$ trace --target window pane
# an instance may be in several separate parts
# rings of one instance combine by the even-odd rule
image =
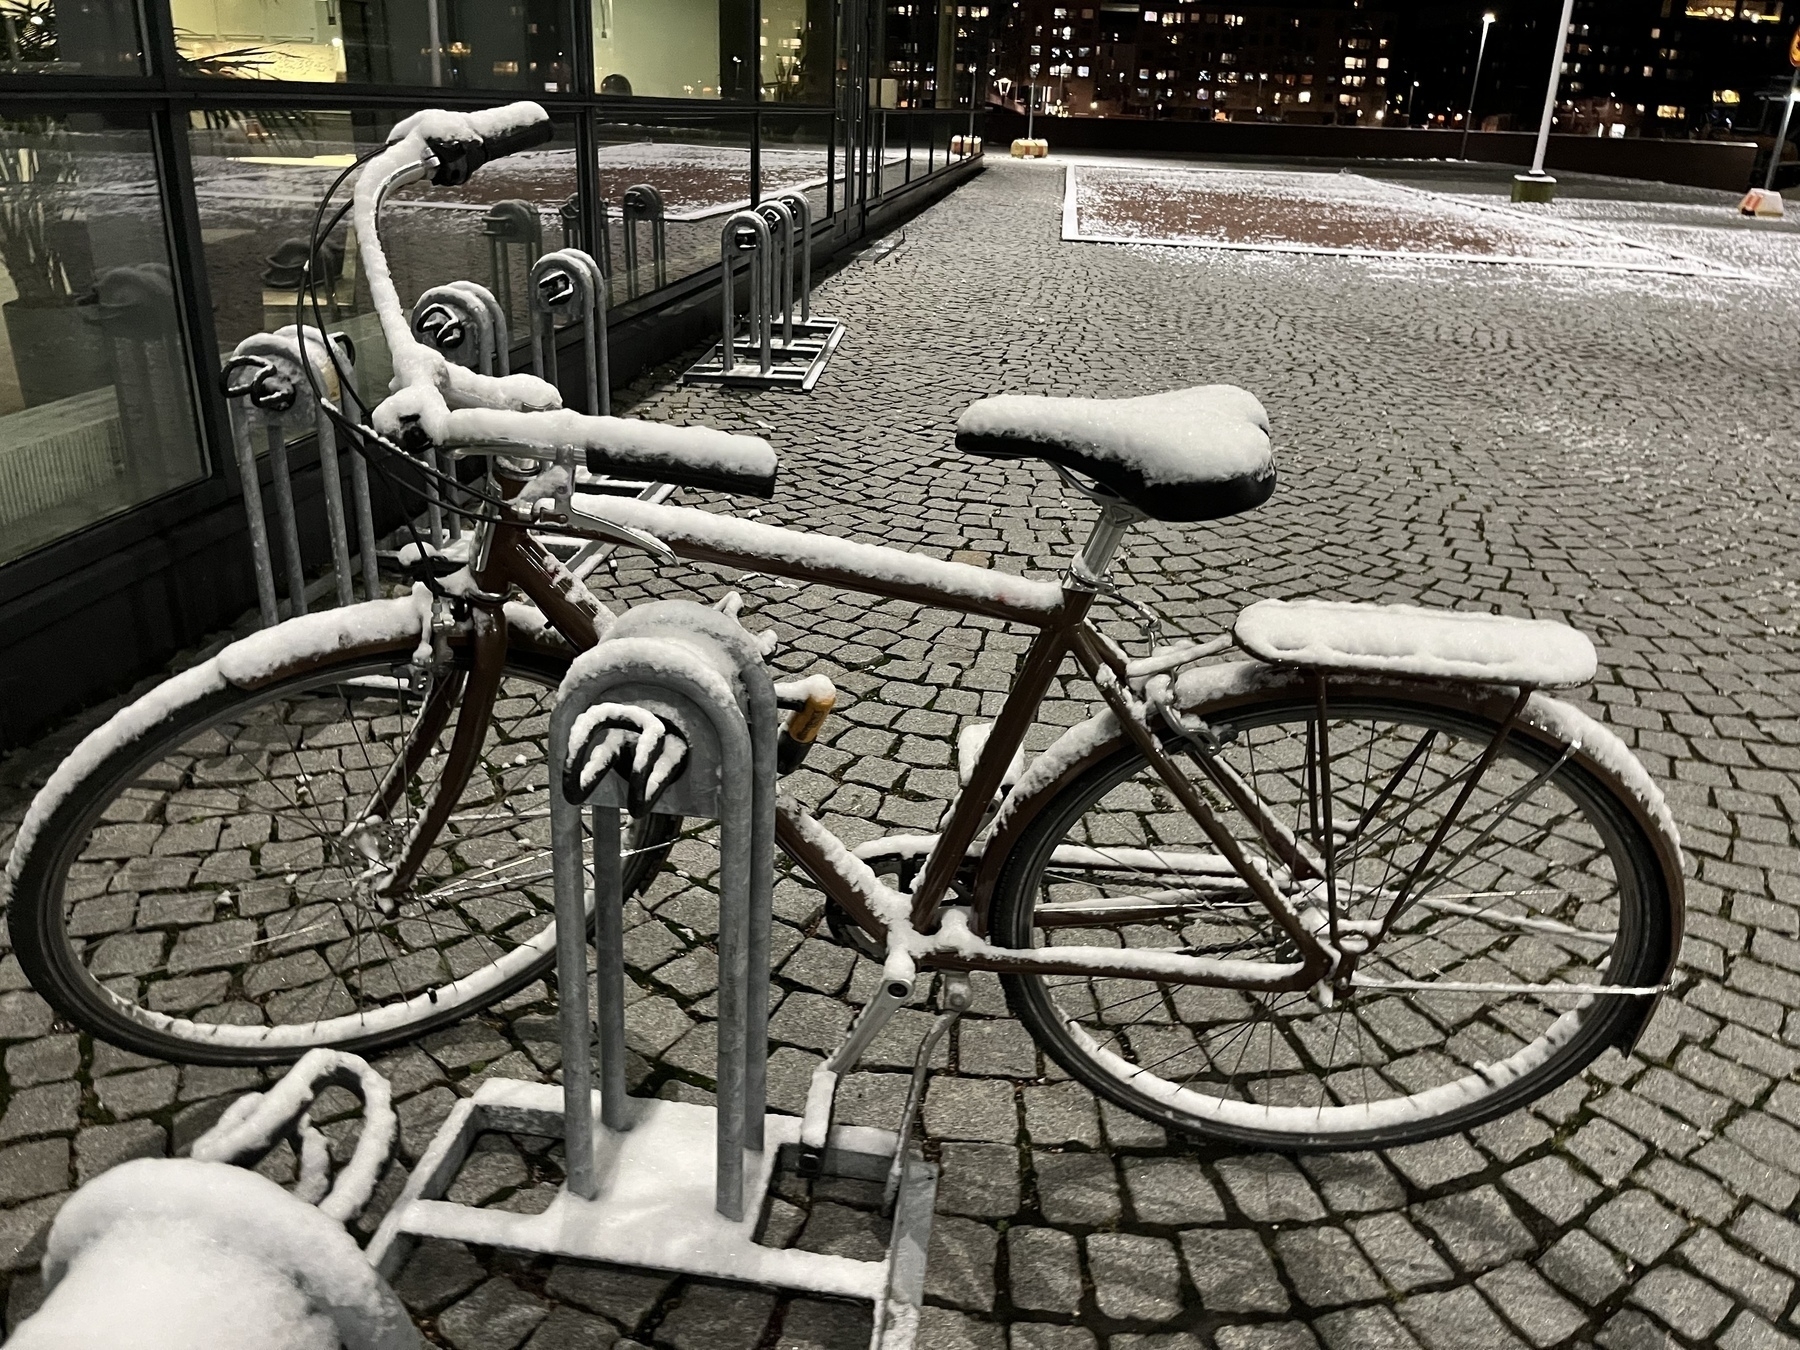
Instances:
[[[673,125],[611,123],[599,125],[598,169],[601,195],[605,210],[611,302],[617,306],[720,261],[720,233],[726,216],[750,204],[750,120],[745,117],[708,119]],[[662,207],[664,251],[659,269],[655,254],[657,232],[640,206],[648,194],[632,194],[633,220],[626,220],[627,193],[641,185],[654,188]],[[823,148],[803,152],[821,180],[826,172]]]
[[[750,48],[752,0],[592,0],[597,86],[603,94],[749,101],[753,96],[754,70]]]
[[[165,229],[146,120],[126,115],[10,116],[0,111],[0,563],[204,475],[192,404],[190,368],[179,330]]]
[[[143,73],[142,47],[136,23],[135,6],[112,0],[0,0],[0,73],[129,76]]]
[[[760,197],[766,198],[791,190],[803,192],[809,203],[815,224],[826,219],[828,202],[826,182],[831,121],[830,115],[764,114],[762,124]],[[840,207],[844,199],[844,165],[841,145],[833,165],[838,182],[832,202]]]
[[[277,0],[171,0],[177,43],[185,74],[317,82],[556,92],[569,88],[570,75],[558,0]]]
[[[218,111],[198,115],[188,138],[221,356],[245,337],[294,323],[297,288],[319,200],[346,166],[385,142],[392,115],[370,111]],[[526,274],[537,253],[565,246],[562,206],[576,191],[572,126],[559,125],[556,141],[485,165],[464,185],[451,188],[419,183],[396,192],[380,217],[381,239],[402,303],[409,306],[429,287],[467,278],[486,286],[507,304],[513,336],[525,337]],[[377,401],[385,395],[392,368],[370,300],[354,227],[346,217],[318,250],[315,271],[323,280],[318,289],[326,330],[348,332],[356,345],[356,385],[366,399]],[[354,178],[338,189],[330,210],[349,200]]]
[[[762,0],[760,44],[761,98],[767,101],[822,103],[830,102],[833,53],[832,41],[833,19],[831,0]]]

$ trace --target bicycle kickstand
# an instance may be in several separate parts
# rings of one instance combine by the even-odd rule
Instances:
[[[972,996],[968,973],[960,972],[945,972],[942,988],[942,1011],[921,1043],[915,1059],[910,1087],[901,1118],[896,1128],[896,1146],[884,1187],[882,1210],[884,1216],[892,1214],[902,1179],[908,1149],[923,1096],[932,1056],[950,1029],[968,1008]]]

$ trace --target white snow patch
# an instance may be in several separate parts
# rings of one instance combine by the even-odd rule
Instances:
[[[60,1210],[49,1234],[43,1268],[49,1296],[39,1312],[20,1326],[9,1344],[23,1350],[79,1350],[128,1346],[135,1350],[320,1350],[398,1350],[420,1343],[405,1310],[339,1223],[252,1171],[193,1159],[140,1159],[123,1164],[83,1186]]]
[[[407,596],[363,602],[293,618],[239,640],[221,651],[216,659],[220,674],[232,684],[255,685],[297,660],[416,637],[415,661],[429,661],[431,651],[430,630],[433,597],[421,582]]]

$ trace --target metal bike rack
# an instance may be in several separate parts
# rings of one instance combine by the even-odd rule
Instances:
[[[659,190],[650,184],[637,184],[627,189],[622,200],[623,264],[626,271],[628,298],[638,298],[641,289],[638,242],[640,221],[650,226],[650,251],[654,290],[667,286],[665,203]]]
[[[487,376],[510,374],[510,335],[506,311],[491,291],[475,282],[459,280],[425,290],[417,299],[410,314],[410,325],[415,339],[439,352],[447,360]],[[454,510],[446,513],[437,499],[439,494],[433,493],[428,496],[427,519],[433,547],[462,537],[462,520]],[[447,477],[455,473],[454,457],[447,451],[436,451],[436,469]]]
[[[367,1250],[372,1265],[391,1277],[417,1238],[435,1237],[871,1302],[875,1309],[872,1350],[907,1350],[916,1335],[937,1170],[889,1131],[840,1126],[818,1142],[814,1172],[876,1181],[897,1173],[893,1236],[883,1260],[867,1261],[762,1245],[754,1241],[774,1172],[802,1157],[802,1120],[765,1113],[777,708],[759,643],[726,615],[690,601],[643,604],[620,618],[603,641],[573,662],[550,720],[551,806],[563,1083],[549,1086],[493,1078],[453,1109]],[[720,828],[717,1107],[629,1096],[625,1087],[622,809],[718,819]],[[568,1180],[544,1213],[529,1215],[448,1203],[445,1196],[477,1135],[490,1129],[562,1139]],[[584,805],[591,814],[595,1010],[588,1007],[588,847],[581,828]]]
[[[483,233],[489,240],[490,260],[495,292],[503,313],[509,317],[515,313],[512,291],[514,249],[520,251],[521,271],[528,276],[543,251],[542,225],[537,208],[533,203],[518,199],[508,199],[494,203],[483,219]]]
[[[256,334],[240,343],[224,366],[221,379],[230,412],[236,462],[244,496],[261,621],[266,628],[282,618],[276,592],[274,560],[257,467],[258,441],[268,452],[290,616],[304,615],[308,608],[288,445],[289,434],[311,431],[316,437],[338,604],[353,603],[351,550],[335,428],[313,393],[314,382],[332,404],[341,407],[338,372],[325,345],[331,343],[341,366],[350,367],[348,341],[339,333],[328,338],[317,329],[288,327],[271,334]],[[367,599],[380,596],[375,531],[366,464],[359,454],[349,456],[358,548]],[[304,363],[311,359],[311,379]]]
[[[844,326],[839,320],[811,315],[811,212],[805,196],[798,192],[785,192],[750,210],[739,211],[727,219],[721,233],[722,340],[682,376],[685,383],[811,391],[844,336]],[[736,315],[737,256],[749,254],[750,298],[745,326],[739,330]]]
[[[533,373],[555,383],[556,324],[559,318],[581,327],[588,411],[602,416],[611,414],[607,323],[606,282],[597,259],[579,249],[568,248],[541,256],[531,270],[529,302]]]

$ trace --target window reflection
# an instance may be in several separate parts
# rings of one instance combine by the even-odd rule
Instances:
[[[0,0],[0,74],[132,75],[142,73],[142,53],[134,6],[111,0]]]
[[[677,125],[602,124],[597,160],[606,262],[612,303],[621,304],[719,261],[721,227],[726,216],[750,204],[750,125],[747,119],[734,118]],[[795,181],[809,172],[823,181],[826,161],[822,147],[785,171]],[[763,161],[765,176],[772,170],[766,150]],[[661,216],[660,231],[652,217]],[[657,238],[661,238],[660,266]]]
[[[754,97],[751,40],[752,0],[592,0],[597,89],[605,95],[748,100]]]
[[[164,223],[146,121],[126,115],[0,117],[0,562],[202,476],[187,357],[179,329]]]
[[[556,92],[570,87],[559,0],[267,0],[170,0],[183,73],[204,76]]]
[[[319,200],[347,165],[384,143],[391,120],[368,111],[260,110],[199,114],[188,138],[220,354],[251,334],[295,323],[297,291]],[[396,192],[381,215],[381,238],[403,303],[409,304],[427,288],[462,278],[479,282],[507,302],[513,335],[525,335],[526,276],[538,253],[579,241],[560,208],[576,194],[573,131],[562,127],[557,141],[486,165],[466,183],[453,189],[420,183]],[[346,219],[323,241],[314,264],[325,328],[350,334],[357,350],[357,389],[371,402],[385,396],[392,369],[372,308],[353,223]],[[353,179],[338,189],[331,210],[349,200]]]
[[[765,101],[829,103],[832,72],[832,0],[762,0],[760,42],[761,96]]]

